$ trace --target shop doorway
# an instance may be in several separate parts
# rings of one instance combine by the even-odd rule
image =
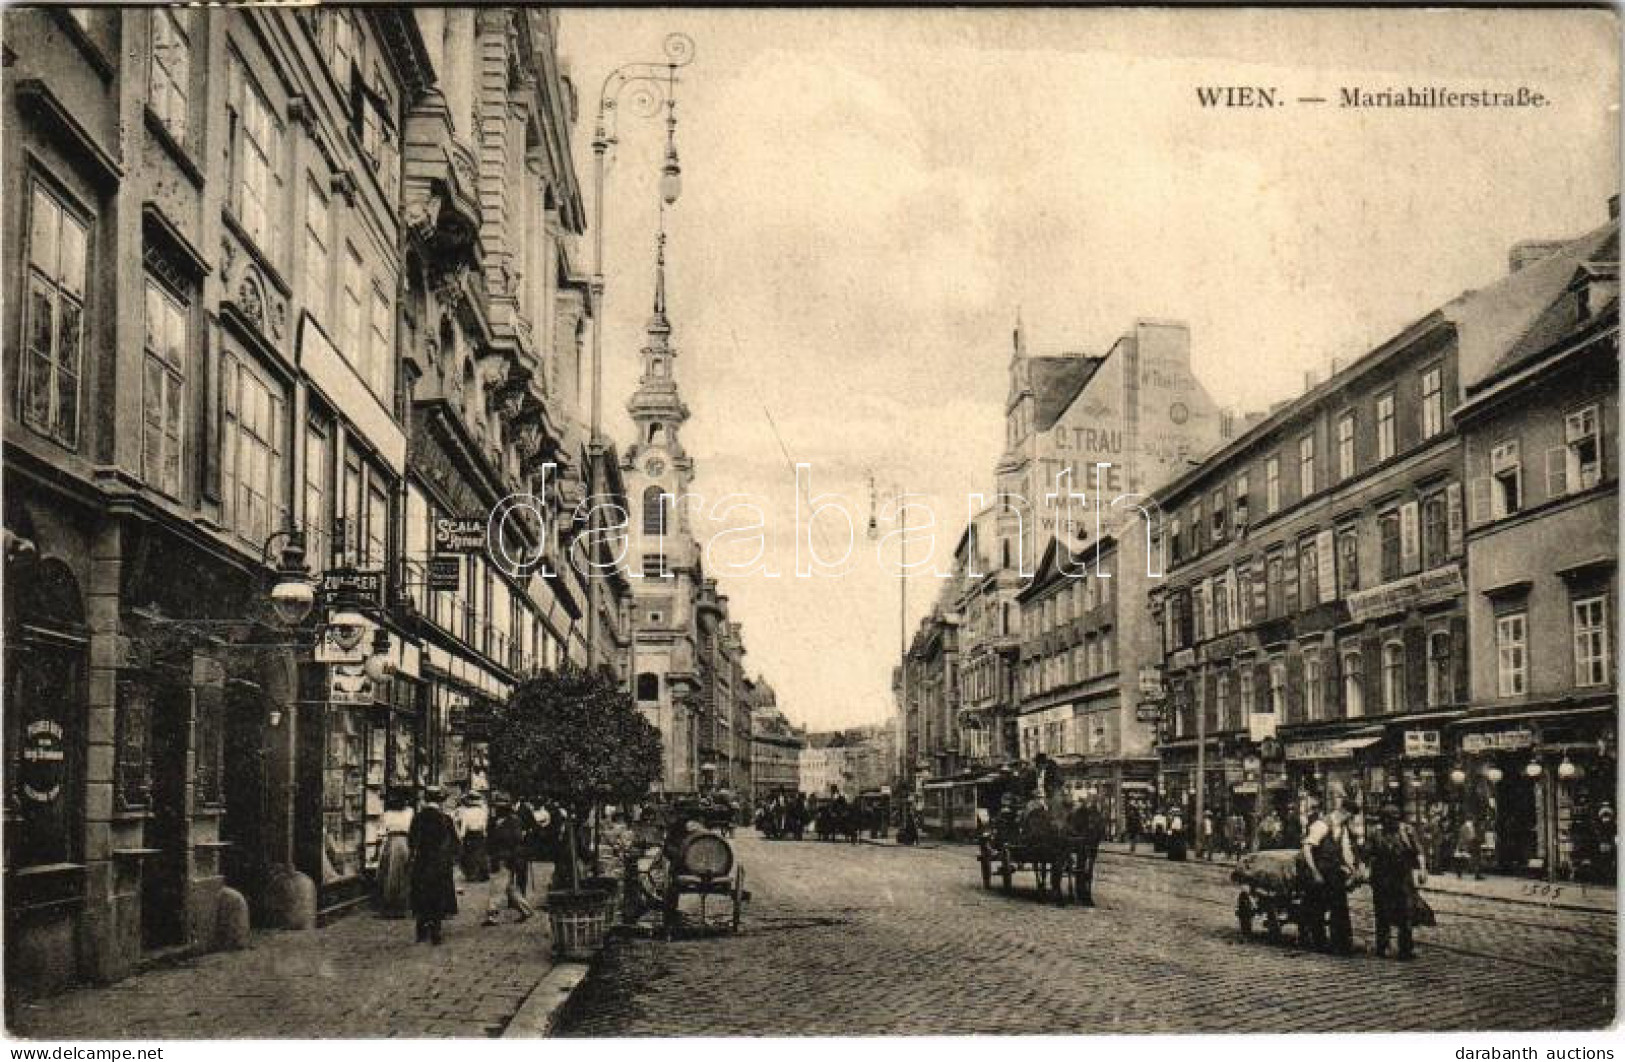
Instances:
[[[257,686],[241,681],[230,681],[226,689],[224,711],[230,723],[225,729],[224,763],[225,769],[225,817],[222,823],[222,840],[228,842],[224,870],[227,884],[245,895],[256,924],[263,924],[264,910],[263,886],[268,868],[266,828],[269,816],[265,746],[263,696]]]
[[[186,896],[189,854],[189,827],[186,803],[187,768],[191,714],[191,688],[166,667],[154,673],[151,727],[151,817],[147,824],[147,846],[155,851],[143,866],[142,891],[143,947],[149,951],[180,945],[186,940]]]
[[[1534,782],[1517,769],[1508,769],[1497,788],[1496,839],[1497,843],[1495,857],[1498,869],[1511,873],[1525,873],[1536,849],[1536,787]]]

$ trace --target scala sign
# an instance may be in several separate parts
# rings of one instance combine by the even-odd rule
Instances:
[[[464,554],[480,552],[484,548],[486,539],[486,520],[464,517],[440,517],[435,520],[433,534],[435,552]]]

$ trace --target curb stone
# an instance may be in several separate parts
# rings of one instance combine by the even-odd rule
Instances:
[[[565,1006],[587,975],[590,966],[583,963],[566,962],[554,966],[529,994],[502,1033],[502,1038],[543,1038],[551,1035]]]

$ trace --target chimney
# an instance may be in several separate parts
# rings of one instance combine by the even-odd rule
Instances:
[[[1509,252],[1509,273],[1515,273],[1526,267],[1550,256],[1566,245],[1562,240],[1524,240],[1513,245]]]
[[[1306,393],[1313,390],[1320,382],[1317,372],[1312,369],[1304,370],[1304,392]]]
[[[1334,356],[1330,358],[1329,378],[1334,377],[1340,372],[1343,367],[1342,357]]]

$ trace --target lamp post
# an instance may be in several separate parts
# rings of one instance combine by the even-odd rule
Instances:
[[[888,495],[898,507],[898,518],[902,525],[902,538],[900,542],[899,599],[900,672],[900,689],[901,731],[899,745],[899,757],[905,778],[908,774],[907,720],[908,708],[908,646],[906,613],[907,605],[907,525],[905,495],[895,484]],[[872,471],[868,476],[871,510],[867,528],[867,536],[872,542],[879,537],[875,509],[878,496]]]
[[[600,93],[592,143],[594,163],[593,273],[589,289],[593,317],[591,363],[592,378],[589,445],[588,449],[589,525],[597,530],[597,499],[603,448],[602,423],[602,351],[604,276],[604,198],[606,155],[618,141],[618,117],[620,97],[629,86],[634,90],[630,100],[634,112],[652,118],[664,104],[666,115],[667,145],[659,183],[663,206],[673,205],[681,192],[681,173],[675,146],[675,92],[677,68],[688,65],[694,57],[694,41],[683,33],[671,33],[663,41],[664,62],[633,62],[618,67],[607,75]],[[588,586],[588,663],[591,668],[599,651],[598,612],[590,582]],[[629,682],[635,684],[635,670],[628,662]]]

